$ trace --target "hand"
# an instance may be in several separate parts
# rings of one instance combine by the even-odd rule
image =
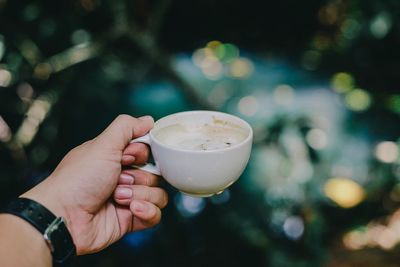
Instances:
[[[158,177],[140,170],[122,170],[122,165],[140,164],[146,162],[149,152],[146,145],[140,143],[128,144],[132,139],[146,134],[153,127],[153,119],[148,116],[137,119],[127,115],[121,115],[115,119],[107,129],[97,137],[71,150],[64,158],[53,173],[40,184],[21,196],[38,201],[58,216],[64,217],[76,247],[78,255],[96,252],[108,246],[122,237],[125,233],[154,226],[160,221],[162,208],[167,204],[167,195],[163,189],[156,187]]]

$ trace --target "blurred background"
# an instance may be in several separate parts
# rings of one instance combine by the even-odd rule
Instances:
[[[255,132],[253,152],[248,167],[238,182],[220,195],[205,199],[188,197],[167,186],[171,199],[160,225],[152,229],[131,234],[105,251],[76,259],[74,266],[295,266],[353,267],[400,266],[400,119],[400,49],[400,2],[396,0],[319,0],[304,1],[210,0],[194,1],[172,0],[123,0],[19,1],[0,0],[0,205],[44,179],[71,148],[97,135],[117,114],[125,113],[137,116],[149,114],[157,118],[176,112],[195,109],[210,109],[236,114],[251,123]]]

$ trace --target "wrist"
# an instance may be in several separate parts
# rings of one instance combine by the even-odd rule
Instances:
[[[41,234],[43,239],[47,245],[53,257],[54,262],[59,263],[64,263],[74,255],[76,250],[72,238],[63,218],[57,216],[41,203],[37,202],[36,200],[27,198],[23,196],[9,202],[7,206],[2,209],[0,213],[8,213],[20,218],[27,222],[36,229],[37,233]],[[26,194],[28,195],[35,196],[32,194]]]
[[[52,186],[48,181],[49,178],[44,181],[21,195],[19,197],[31,199],[41,204],[53,213],[57,217],[62,217],[64,220],[67,227],[70,223],[70,219],[67,211],[63,203],[61,195],[58,191],[56,186]]]

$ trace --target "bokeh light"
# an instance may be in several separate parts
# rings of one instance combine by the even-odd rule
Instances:
[[[27,102],[31,100],[34,94],[34,91],[31,85],[30,84],[25,82],[25,83],[20,84],[17,88],[17,93],[20,98],[24,101]]]
[[[360,89],[354,89],[346,94],[345,97],[344,102],[345,100],[345,105],[351,110],[358,112],[364,111],[368,109],[372,103],[372,99],[370,95],[367,91]]]
[[[367,245],[368,243],[368,238],[366,234],[365,233],[365,229],[358,229],[360,230],[355,230],[348,233],[343,236],[342,240],[345,247],[349,249],[354,250],[360,249]]]
[[[1,87],[5,87],[9,86],[12,80],[12,76],[11,72],[5,69],[0,69],[0,85]]]
[[[8,125],[0,115],[0,141],[3,142],[7,142],[11,140],[11,131]]]
[[[306,136],[306,140],[309,145],[313,148],[317,150],[326,148],[328,141],[327,135],[324,131],[320,129],[314,128],[307,132]]]
[[[32,65],[36,64],[39,60],[41,52],[40,51],[36,43],[29,39],[24,39],[21,43],[19,47],[21,53],[26,60]]]
[[[219,46],[224,45],[221,42],[217,40],[213,40],[213,41],[208,42],[206,46],[208,48],[213,49],[211,50],[216,50]]]
[[[396,161],[399,157],[399,149],[398,145],[394,142],[389,141],[385,141],[378,144],[377,145],[375,149],[375,155],[378,160],[385,163],[392,163]]]
[[[380,39],[384,38],[388,33],[390,30],[392,26],[392,20],[389,14],[385,12],[381,12],[371,21],[370,26],[369,28],[371,33],[375,38]]]
[[[332,42],[330,39],[330,37],[324,34],[316,34],[312,42],[313,47],[318,50],[325,50],[329,48],[332,44]]]
[[[394,248],[400,241],[400,210],[398,209],[390,215],[385,218],[381,219],[374,220],[369,223],[364,227],[361,227],[350,231],[345,234],[342,239],[343,243],[347,249],[356,250],[365,248],[370,247],[377,247],[381,248],[385,250],[390,250]]]
[[[75,30],[71,35],[71,43],[75,45],[76,45],[89,42],[91,41],[91,36],[89,32],[83,29],[77,29],[79,30]]]
[[[43,80],[45,80],[49,78],[52,71],[52,68],[50,64],[48,63],[39,63],[34,69],[33,76],[36,78]]]
[[[278,85],[275,89],[273,93],[274,99],[278,104],[283,105],[287,105],[291,104],[294,99],[295,94],[294,90],[291,86],[284,84],[280,85]]]
[[[400,114],[400,95],[392,95],[388,97],[387,102],[388,107],[392,112]]]
[[[225,73],[234,78],[245,79],[252,74],[254,67],[251,61],[247,58],[243,58],[239,57],[239,49],[235,45],[227,43],[225,44],[217,40],[214,40],[207,43],[205,47],[195,50],[192,56],[192,60],[195,65],[200,68],[204,75],[211,80],[219,80]]]
[[[223,67],[222,65],[216,58],[212,57],[208,57],[203,61],[204,63],[202,69],[203,72],[206,77],[212,80],[216,80],[220,78],[222,73]]]
[[[351,208],[359,204],[365,197],[365,193],[363,188],[358,184],[352,180],[345,178],[331,178],[325,183],[324,187],[324,191],[325,195],[341,207],[346,208]]]
[[[26,118],[22,123],[15,136],[16,142],[24,146],[30,144],[35,136],[38,130],[39,126],[46,117],[51,109],[52,105],[57,99],[52,94],[48,94],[39,97],[33,101],[31,105],[26,114]]]
[[[259,109],[259,103],[256,97],[251,95],[250,96],[246,96],[240,99],[238,103],[238,109],[241,114],[248,116],[252,116],[256,114]]]
[[[222,75],[223,67],[219,59],[215,54],[214,52],[214,48],[210,48],[216,45],[217,41],[214,41],[214,42],[209,43],[207,47],[196,50],[193,54],[192,59],[195,64],[200,68],[205,76],[210,79],[217,79]]]
[[[192,59],[194,64],[201,68],[203,63],[203,60],[208,56],[212,56],[211,51],[211,49],[207,48],[201,48],[194,51],[194,53],[192,55]]]
[[[3,35],[0,34],[0,60],[1,60],[5,52],[5,48],[4,39]]]
[[[336,24],[340,19],[341,15],[342,4],[343,5],[342,1],[328,1],[326,5],[322,6],[318,12],[318,17],[321,23],[327,25],[332,25]]]
[[[233,44],[227,43],[226,44],[216,47],[216,52],[219,58],[221,58],[221,60],[227,63],[231,63],[230,62],[238,57],[239,57],[239,51],[238,47]]]
[[[386,250],[390,250],[390,249],[394,248],[394,247],[398,241],[398,237],[396,237],[396,234],[391,228],[387,227],[382,229],[376,239],[378,245],[382,248]]]
[[[242,58],[237,58],[233,60],[230,64],[229,69],[229,75],[235,78],[241,79],[245,79],[249,77],[252,74],[254,70],[254,66],[252,62],[247,58],[246,58],[240,57]]]
[[[353,18],[348,18],[342,23],[341,30],[343,37],[351,40],[357,38],[361,30],[362,26],[359,21]]]
[[[206,203],[204,199],[205,198],[193,197],[192,197],[182,193],[178,193],[175,198],[175,204],[182,216],[187,217],[191,217],[196,215],[200,213],[205,207]]]
[[[353,89],[354,87],[354,79],[349,73],[343,72],[339,72],[334,75],[331,80],[331,85],[334,90],[340,93],[344,93],[349,91]]]
[[[283,229],[286,236],[290,239],[294,240],[298,240],[303,235],[304,231],[304,222],[302,218],[298,216],[291,216],[286,218],[283,225]]]

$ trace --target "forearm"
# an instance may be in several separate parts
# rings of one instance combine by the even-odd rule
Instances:
[[[27,222],[16,216],[8,214],[0,214],[0,265],[3,266],[34,267],[39,266],[41,267],[52,266],[52,257],[49,249],[47,246],[43,237],[38,230],[37,230]]]

